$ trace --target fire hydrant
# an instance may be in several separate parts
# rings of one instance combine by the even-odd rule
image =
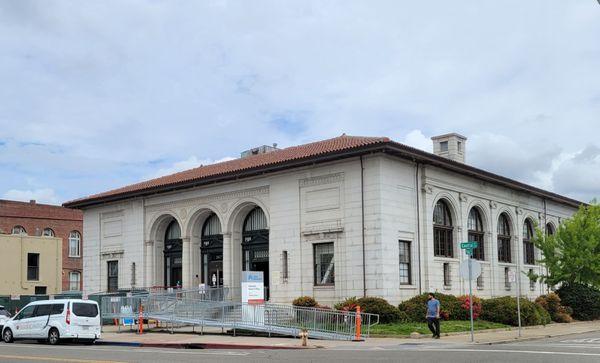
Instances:
[[[302,340],[302,346],[305,347],[307,346],[308,332],[308,330],[306,329],[302,329],[300,333],[299,332],[299,336]]]

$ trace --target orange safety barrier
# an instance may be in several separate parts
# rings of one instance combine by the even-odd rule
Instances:
[[[362,340],[361,337],[361,308],[357,304],[356,309],[355,328],[355,338],[354,340],[358,341]]]
[[[143,334],[143,307],[144,306],[140,305],[139,312],[138,323],[139,321],[139,334]]]

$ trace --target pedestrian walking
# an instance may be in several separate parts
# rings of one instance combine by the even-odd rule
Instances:
[[[433,335],[432,338],[436,339],[440,339],[440,324],[439,320],[440,316],[440,303],[435,297],[433,293],[428,293],[427,309],[426,318],[429,328]]]

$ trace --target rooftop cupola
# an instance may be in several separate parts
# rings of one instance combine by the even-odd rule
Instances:
[[[444,157],[457,162],[465,163],[465,152],[467,138],[466,137],[456,133],[451,133],[432,137],[434,154]]]

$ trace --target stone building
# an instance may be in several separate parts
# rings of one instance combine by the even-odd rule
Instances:
[[[37,201],[24,202],[0,200],[0,234],[7,234],[43,237],[56,237],[61,239],[62,262],[59,268],[61,275],[61,283],[58,289],[64,291],[81,291],[83,282],[82,275],[83,262],[82,255],[82,243],[83,215],[81,211],[66,208],[59,206],[35,203]],[[4,254],[3,258],[13,258]]]
[[[383,137],[356,137],[343,135],[332,139],[281,149],[267,146],[245,151],[239,159],[200,167],[69,202],[65,206],[84,209],[84,250],[84,290],[88,292],[140,287],[181,285],[188,289],[202,283],[239,288],[241,270],[263,270],[270,301],[286,303],[301,295],[312,295],[320,302],[330,304],[352,296],[382,296],[393,304],[427,290],[463,295],[467,286],[459,276],[459,264],[467,257],[458,245],[467,239],[481,242],[474,254],[481,262],[483,273],[476,283],[476,293],[481,296],[514,294],[516,287],[508,279],[516,271],[540,271],[539,254],[530,241],[537,225],[552,233],[563,219],[572,216],[580,202],[509,179],[465,164],[466,138],[455,133],[433,138],[434,154],[415,149]],[[536,296],[544,292],[544,287],[519,274],[523,294]]]

